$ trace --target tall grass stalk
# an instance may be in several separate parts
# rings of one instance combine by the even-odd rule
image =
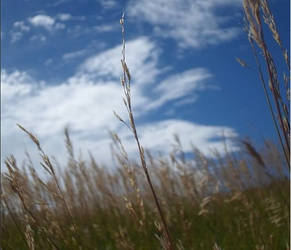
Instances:
[[[142,167],[152,194],[159,214],[162,222],[164,231],[167,239],[167,243],[166,248],[172,250],[174,250],[174,247],[166,220],[159,201],[150,176],[145,159],[145,153],[143,148],[140,143],[134,118],[132,109],[131,96],[131,76],[125,60],[125,39],[124,18],[124,12],[120,20],[122,32],[122,56],[121,63],[123,71],[123,74],[121,79],[121,83],[125,97],[123,100],[128,112],[129,120],[129,126],[128,126],[133,134],[135,140],[138,148],[141,165]],[[119,116],[117,117],[124,122]]]
[[[275,21],[271,11],[267,0],[253,1],[255,0],[243,0],[243,4],[248,35],[248,36],[258,69],[260,79],[262,83],[267,102],[279,141],[283,151],[287,163],[290,170],[290,122],[289,118],[290,112],[290,106],[287,102],[291,100],[289,94],[290,88],[288,83],[290,80],[290,75],[288,77],[284,72],[284,84],[280,83],[278,77],[278,72],[272,55],[269,49],[265,38],[264,29],[262,22],[262,17],[268,27],[276,43],[280,48],[283,54],[283,57],[289,73],[290,74],[290,63],[287,50],[283,46],[279,33],[276,27]],[[269,90],[268,90],[264,79],[255,44],[261,50],[266,66],[266,71],[268,76]],[[271,92],[273,98],[273,102],[272,104],[269,92]]]

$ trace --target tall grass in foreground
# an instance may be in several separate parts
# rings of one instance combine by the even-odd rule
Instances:
[[[123,75],[121,79],[121,84],[123,88],[124,96],[124,104],[127,110],[128,114],[129,121],[129,125],[115,113],[118,119],[128,127],[132,133],[137,145],[138,150],[140,158],[140,162],[146,179],[151,192],[162,223],[162,229],[163,234],[160,238],[160,242],[164,249],[169,250],[174,250],[173,244],[167,223],[164,213],[162,210],[159,199],[157,195],[149,172],[147,166],[144,149],[140,143],[138,135],[134,117],[132,109],[131,94],[131,78],[129,70],[126,63],[125,56],[125,40],[124,17],[124,12],[120,21],[122,32],[122,57],[121,62],[123,70]]]
[[[246,26],[246,30],[248,33],[248,37],[255,59],[259,75],[264,91],[276,132],[287,163],[290,170],[290,109],[290,62],[287,49],[284,47],[277,29],[276,24],[267,0],[261,0],[257,1],[251,0],[243,0],[243,5],[245,14]],[[270,32],[276,45],[278,45],[281,51],[286,69],[282,72],[278,71],[274,58],[269,48],[275,44],[268,44],[266,38],[267,31],[264,28],[262,20],[264,21]],[[260,54],[265,64],[267,77],[264,77],[260,58]],[[266,83],[265,78],[268,78],[268,88]],[[257,53],[259,49],[261,53]],[[283,79],[280,81],[280,76]]]
[[[12,155],[5,161],[9,171],[3,178],[4,221],[1,228],[2,232],[1,246],[5,249],[160,249],[167,246],[163,234],[163,228],[156,211],[156,207],[141,167],[138,163],[130,160],[117,134],[112,134],[114,145],[113,155],[117,162],[116,171],[111,171],[107,168],[98,164],[92,156],[89,162],[75,158],[71,141],[66,131],[66,142],[69,158],[66,168],[61,168],[57,171],[58,166],[50,160],[42,150],[38,140],[27,131],[40,151],[42,167],[47,174],[46,178],[41,178],[27,156],[28,161],[25,166],[20,167]],[[147,152],[147,165],[150,173],[173,239],[173,246],[178,249],[289,249],[289,180],[286,176],[288,169],[281,154],[273,143],[267,141],[259,151],[249,142],[244,141],[245,150],[237,154],[229,153],[223,156],[216,152],[216,159],[208,158],[197,149],[193,148],[193,158],[185,161],[182,150],[177,140],[176,148],[170,155],[163,157],[154,157]]]

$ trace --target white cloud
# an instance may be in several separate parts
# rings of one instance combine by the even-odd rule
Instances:
[[[57,18],[61,21],[66,21],[72,18],[70,14],[62,13],[64,14],[60,14],[55,18],[45,15],[41,14],[33,17],[28,18],[28,22],[21,21],[17,21],[13,23],[13,29],[10,33],[11,37],[11,42],[13,43],[20,40],[23,37],[24,33],[30,31],[32,27],[41,27],[51,32],[58,30],[60,30],[65,29],[66,25],[60,22],[56,22],[56,18]],[[40,34],[36,34],[31,37],[30,40],[38,40],[43,42],[46,41],[46,37],[44,35]]]
[[[170,37],[176,40],[181,47],[189,47],[198,48],[227,41],[232,39],[238,35],[240,29],[230,25],[226,22],[230,17],[217,14],[218,7],[233,6],[237,6],[240,0],[195,0],[191,1],[185,0],[142,0],[140,1],[130,1],[127,6],[127,12],[129,16],[148,22],[154,26],[155,33],[159,36]]]
[[[157,75],[161,73],[161,70],[157,68],[159,50],[154,42],[150,41],[146,37],[142,37],[135,40],[127,42],[126,47],[126,58],[127,64],[133,77],[133,81],[136,84],[152,83]],[[120,64],[122,46],[118,46],[116,47],[91,57],[86,60],[80,67],[79,74],[86,75],[97,78],[104,77],[110,77],[115,79],[119,79],[122,73],[122,70]]]
[[[59,14],[56,16],[60,19],[59,20],[63,21],[67,21],[73,18],[72,17],[70,14],[66,13],[62,13],[60,14]]]
[[[9,74],[5,70],[1,70],[1,86],[2,100],[4,103],[11,99],[20,97],[21,96],[26,95],[30,92],[32,91],[33,87],[35,84],[35,80],[28,75],[27,73],[18,71],[15,71]],[[4,111],[6,107],[4,105]]]
[[[45,42],[47,40],[46,36],[45,36],[41,34],[35,34],[37,35],[33,35],[30,39],[32,41],[38,41]]]
[[[158,107],[164,104],[168,101],[178,99],[183,97],[183,99],[190,95],[192,102],[197,97],[193,95],[198,91],[203,90],[208,87],[205,80],[206,80],[212,76],[206,69],[202,68],[197,68],[186,71],[182,73],[176,74],[169,77],[160,83],[154,90],[154,91],[159,97],[149,105],[149,108],[154,107]],[[181,104],[181,99],[180,102]]]
[[[108,32],[112,31],[118,27],[118,28],[120,27],[114,24],[105,24],[101,25],[95,26],[95,30],[98,32]]]
[[[41,26],[49,30],[50,30],[55,23],[55,21],[52,17],[44,15],[37,15],[31,18],[29,18],[29,21],[32,25],[37,26]]]
[[[65,29],[66,25],[65,27],[65,24],[60,23],[56,23],[54,27],[56,31],[57,30]]]
[[[98,0],[98,1],[102,6],[103,7],[106,9],[111,9],[117,6],[117,2],[114,0]]]
[[[26,25],[23,21],[18,21],[16,22],[12,25],[16,28],[18,28],[22,31],[29,31],[30,29],[30,27]]]
[[[89,139],[84,141],[94,142],[94,137],[97,141],[107,136],[107,129],[114,129],[120,125],[113,115],[113,108],[123,115],[122,103],[120,95],[120,86],[112,82],[79,82],[78,84],[70,83],[64,83],[54,86],[43,85],[34,80],[23,72],[13,72],[9,74],[2,70],[2,93],[3,97],[2,110],[2,128],[3,156],[13,152],[20,145],[14,145],[14,140],[10,140],[17,134],[16,122],[26,127],[26,128],[35,132],[44,143],[45,148],[48,148],[55,156],[61,157],[62,149],[56,151],[53,146],[61,138],[64,127],[69,124],[72,129],[73,134],[77,136],[78,141],[83,141],[85,137]],[[21,141],[19,134],[17,141]],[[16,151],[21,152],[18,148]]]
[[[76,73],[65,81],[59,84],[51,85],[35,80],[28,73],[16,71],[12,72],[2,71],[2,145],[3,156],[13,153],[20,159],[24,144],[30,152],[32,146],[28,139],[16,128],[16,123],[19,123],[39,136],[44,147],[49,153],[64,161],[64,149],[62,141],[62,133],[65,126],[69,125],[72,132],[72,137],[76,144],[77,148],[81,147],[84,151],[90,149],[99,161],[103,162],[110,161],[108,130],[113,130],[118,132],[125,143],[130,154],[136,152],[135,142],[129,139],[129,133],[119,121],[113,116],[113,109],[123,118],[127,117],[126,110],[122,101],[122,91],[119,81],[121,70],[120,62],[121,54],[121,45],[90,57],[82,63]],[[155,43],[143,37],[127,43],[127,60],[129,68],[133,76],[132,89],[133,103],[136,117],[149,115],[149,111],[162,105],[171,100],[182,98],[188,98],[190,92],[194,93],[206,87],[205,81],[211,76],[206,69],[193,69],[174,75],[170,75],[160,82],[156,80],[163,75],[163,69],[158,68],[158,58],[159,50]],[[170,142],[173,137],[173,133],[178,133],[185,146],[185,150],[190,150],[191,142],[205,153],[209,153],[209,147],[223,148],[220,140],[211,141],[220,136],[220,131],[224,130],[229,134],[235,135],[234,131],[228,127],[205,126],[181,120],[165,120],[138,125],[142,143],[146,148],[167,152],[170,148]],[[151,103],[157,104],[151,107]]]
[[[42,27],[49,31],[59,30],[60,29],[64,29],[65,27],[66,26],[62,23],[57,23],[54,18],[46,15],[41,14],[30,18],[28,20],[31,24],[32,25],[36,27]]]
[[[14,43],[18,41],[23,37],[23,33],[18,31],[16,32],[13,31],[10,33],[11,37],[11,42]]]
[[[63,60],[67,61],[71,61],[72,60],[82,56],[86,54],[87,50],[83,49],[83,50],[76,51],[67,53],[62,56]]]
[[[10,33],[11,37],[11,42],[14,43],[18,41],[23,37],[24,33],[29,31],[30,29],[30,27],[26,25],[23,21],[18,21],[13,23],[13,28]]]
[[[178,135],[182,146],[185,152],[190,152],[193,150],[193,146],[198,148],[203,153],[209,156],[213,153],[214,149],[223,154],[225,150],[225,146],[222,142],[223,138],[226,141],[228,149],[236,150],[237,148],[231,139],[237,137],[236,131],[230,128],[219,126],[206,126],[187,121],[174,119],[171,119],[158,122],[155,122],[138,127],[140,140],[144,148],[164,153],[170,152],[172,150],[175,143],[174,135]],[[129,139],[130,135],[129,132],[124,132],[123,136],[124,143],[126,147],[131,153],[136,151],[136,146],[134,141]]]

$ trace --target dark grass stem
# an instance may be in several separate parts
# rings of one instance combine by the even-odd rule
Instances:
[[[275,115],[271,102],[270,98],[263,75],[260,63],[259,62],[258,56],[255,48],[254,43],[252,38],[249,38],[249,40],[252,50],[254,56],[258,71],[259,77],[263,87],[264,92],[268,106],[272,119],[277,135],[279,139],[280,144],[282,148],[286,162],[290,169],[290,159],[289,154],[286,150],[284,146],[284,145],[280,132],[275,116]]]
[[[277,69],[274,61],[264,37],[264,32],[261,15],[262,15],[272,34],[275,40],[279,45],[281,49],[283,48],[279,34],[277,31],[274,19],[269,9],[268,0],[255,1],[249,0],[244,0],[243,4],[249,40],[251,44],[253,53],[255,57],[256,63],[259,70],[260,81],[262,82],[265,94],[278,137],[286,159],[290,171],[290,133],[289,108],[286,104],[281,95]],[[271,94],[273,97],[273,106],[271,103],[270,99],[263,76],[254,44],[256,44],[261,51],[266,65],[266,70],[269,80],[269,87]],[[288,69],[290,68],[288,56],[284,56]],[[273,111],[276,110],[276,113]]]
[[[131,82],[131,76],[126,63],[125,56],[125,40],[124,17],[124,12],[120,21],[122,32],[122,57],[121,62],[123,70],[123,74],[121,80],[121,82],[125,96],[124,103],[128,111],[130,127],[133,134],[138,147],[139,155],[142,167],[152,194],[160,217],[162,222],[167,241],[167,250],[174,250],[174,246],[165,217],[163,212],[158,198],[152,183],[150,175],[148,171],[147,164],[146,165],[144,150],[140,143],[136,127],[132,109],[130,88]]]

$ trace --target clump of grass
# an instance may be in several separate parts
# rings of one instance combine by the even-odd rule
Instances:
[[[290,122],[289,118],[290,112],[290,105],[288,104],[290,100],[290,89],[289,85],[290,79],[290,63],[287,50],[283,45],[273,16],[267,0],[254,1],[252,0],[244,0],[243,2],[246,24],[246,29],[248,33],[248,37],[256,62],[260,79],[261,80],[268,105],[277,134],[287,163],[290,169]],[[273,57],[269,49],[271,45],[267,44],[265,37],[266,33],[263,24],[263,20],[271,32],[275,42],[281,49],[287,70],[288,73],[284,72],[282,73],[283,81],[279,82],[279,74]],[[265,79],[257,50],[260,50],[265,64],[268,80],[268,88]]]

